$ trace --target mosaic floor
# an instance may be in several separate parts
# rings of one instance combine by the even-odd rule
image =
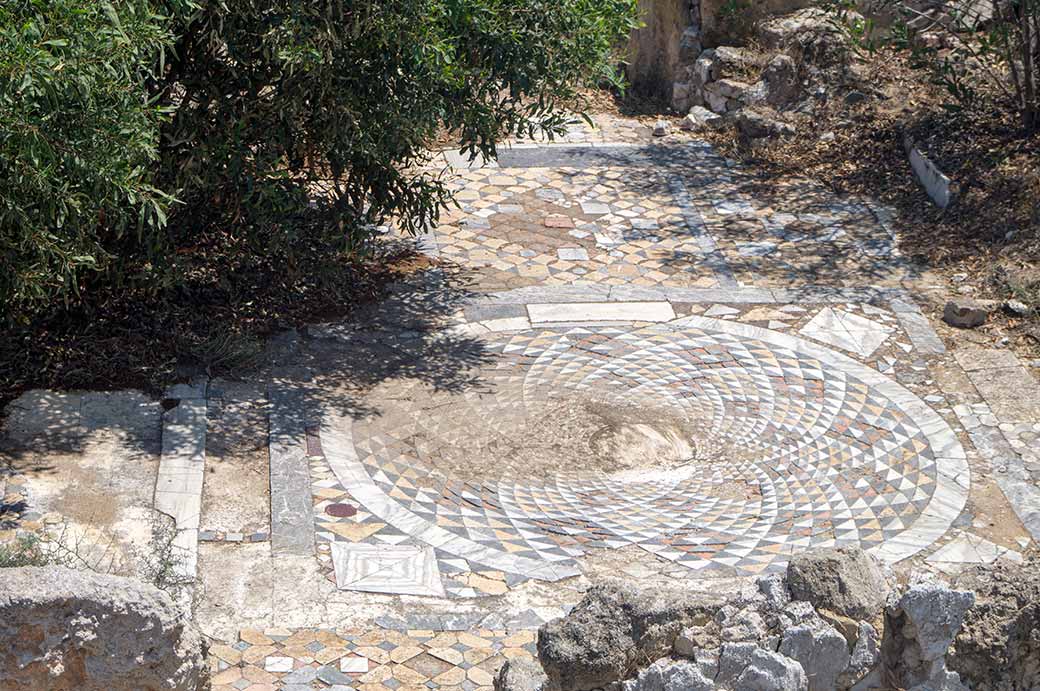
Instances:
[[[555,147],[505,149],[496,166],[458,170],[452,181],[461,208],[449,212],[427,240],[443,259],[479,269],[479,286],[489,289],[584,283],[601,285],[731,287],[739,284],[781,286],[827,283],[835,285],[880,285],[908,277],[909,269],[899,260],[885,212],[866,200],[837,198],[811,182],[793,180],[781,187],[768,184],[699,143],[687,142],[670,146],[603,145],[580,148]]]
[[[692,572],[724,566],[749,575],[782,565],[790,552],[818,545],[857,543],[897,562],[939,538],[964,507],[970,476],[962,447],[948,425],[916,396],[891,379],[809,338],[871,354],[896,330],[894,317],[876,309],[873,319],[828,307],[814,314],[800,330],[809,339],[711,316],[690,316],[659,324],[521,329],[487,338],[493,360],[476,391],[440,395],[419,383],[393,389],[397,406],[369,419],[330,418],[322,442],[333,475],[315,485],[334,494],[316,505],[320,537],[328,540],[340,587],[391,593],[405,586],[432,595],[474,596],[474,589],[459,575],[489,569],[518,577],[557,580],[581,573],[575,559],[591,549],[636,545]],[[366,510],[336,523],[323,513],[346,496]],[[795,326],[805,312],[777,312],[785,327]],[[618,462],[631,449],[655,461]],[[493,468],[470,468],[473,458],[496,460]],[[430,583],[438,565],[449,586]],[[361,548],[350,544],[361,533],[374,545]],[[585,470],[598,453],[604,469]],[[389,558],[408,567],[387,567]]]
[[[975,366],[952,357],[907,290],[915,276],[899,255],[889,214],[868,200],[839,198],[804,180],[773,187],[696,141],[653,142],[636,126],[611,140],[585,133],[553,146],[516,145],[487,167],[445,156],[460,203],[421,244],[426,253],[467,274],[471,295],[444,320],[418,327],[387,323],[320,327],[310,332],[316,343],[338,342],[345,359],[381,358],[377,347],[443,353],[460,346],[468,353],[455,376],[463,385],[445,385],[410,363],[367,381],[351,414],[326,405],[309,420],[306,448],[309,516],[291,529],[311,533],[323,587],[355,602],[401,603],[404,607],[376,618],[375,648],[325,628],[306,630],[339,642],[325,660],[316,642],[310,657],[265,648],[267,664],[281,655],[294,661],[276,680],[367,689],[432,688],[483,690],[505,657],[533,655],[533,637],[510,639],[569,609],[586,583],[605,574],[674,583],[701,583],[781,569],[791,553],[815,546],[858,544],[889,562],[913,560],[941,572],[1002,556],[1015,559],[1031,542],[994,482],[992,458],[977,451],[984,420],[1001,426],[1020,448],[1036,421],[990,414],[990,399],[965,386]],[[550,607],[530,605],[529,598],[544,592],[569,593]],[[315,378],[335,387],[340,373]]]
[[[352,631],[271,629],[263,630],[245,629],[232,645],[218,644],[210,648],[210,657],[213,662],[213,688],[241,691],[270,691],[276,688],[292,691],[327,687],[339,691],[356,688],[363,691],[441,689],[474,691],[492,688],[493,675],[508,658],[535,656],[535,631],[516,632],[477,630],[471,632],[397,631]]]
[[[838,197],[806,180],[772,183],[683,135],[653,140],[644,124],[618,120],[596,130],[578,128],[558,144],[512,146],[492,165],[471,164],[448,152],[438,159],[461,202],[419,245],[443,266],[430,276],[463,276],[465,293],[446,300],[431,288],[395,291],[370,318],[304,329],[280,350],[268,379],[237,395],[227,383],[178,388],[178,408],[153,412],[163,431],[156,474],[182,543],[190,553],[187,576],[197,579],[197,616],[212,641],[215,691],[332,689],[490,691],[494,672],[508,657],[534,655],[534,629],[567,611],[591,582],[610,575],[709,590],[730,579],[781,569],[792,553],[816,546],[858,544],[884,560],[951,574],[966,564],[1020,556],[1040,535],[1040,383],[1010,351],[945,343],[914,300],[916,277],[896,250],[897,229],[886,210],[865,199]],[[206,425],[215,401],[247,401],[266,437],[243,446],[263,456],[264,473],[253,484],[270,490],[270,501],[238,503],[233,489],[203,492],[220,459],[206,457]],[[15,476],[0,489],[5,505],[29,507],[0,521],[0,540],[46,518],[33,508],[33,478]]]

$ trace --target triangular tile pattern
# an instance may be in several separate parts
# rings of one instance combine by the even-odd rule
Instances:
[[[335,496],[317,502],[320,535],[331,542],[422,546],[423,526],[435,526],[494,555],[497,565],[521,558],[546,565],[572,566],[586,550],[636,545],[695,572],[726,567],[748,575],[781,567],[792,552],[815,546],[855,543],[869,548],[910,531],[936,489],[936,462],[925,433],[900,406],[875,387],[792,349],[760,340],[694,328],[660,324],[634,329],[622,326],[544,329],[495,335],[487,344],[495,358],[481,373],[481,388],[430,400],[424,384],[414,381],[414,395],[399,395],[400,408],[356,422],[352,433],[359,462],[378,489],[410,514],[415,524],[392,526],[362,511],[342,526],[321,511]],[[510,477],[464,481],[444,472],[454,454],[485,449],[509,433],[512,437],[557,398],[568,395],[592,397],[608,406],[630,407],[651,404],[683,418],[697,429],[696,458],[672,468],[615,473],[562,469],[548,477]],[[495,567],[439,547],[436,557],[445,575]],[[833,310],[822,322],[860,324]],[[445,579],[446,593],[459,596],[469,593]],[[512,575],[520,579],[533,575],[518,568]],[[338,488],[321,487],[327,496]]]
[[[800,329],[800,333],[815,340],[853,352],[865,358],[870,356],[894,331],[893,327],[836,308],[826,307],[821,310],[804,326]]]
[[[434,551],[431,547],[392,545],[366,545],[335,542],[332,546],[332,555],[338,589],[367,592],[419,595],[441,597],[445,596]]]

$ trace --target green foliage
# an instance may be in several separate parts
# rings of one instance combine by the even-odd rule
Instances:
[[[51,564],[52,560],[43,548],[41,540],[34,535],[27,535],[5,544],[0,544],[0,568],[12,568],[34,566],[45,566]]]
[[[0,274],[0,305],[29,306],[76,298],[88,274],[122,278],[126,259],[158,247],[169,198],[151,185],[152,169],[157,158],[160,111],[148,98],[145,83],[156,58],[172,37],[145,0],[126,0],[116,10],[107,3],[84,0],[11,0],[0,5],[0,254],[4,269]]]
[[[634,24],[637,0],[111,0],[16,0],[0,10],[0,250],[15,271],[0,280],[0,300],[23,310],[60,298],[74,300],[88,270],[106,285],[131,280],[154,289],[177,279],[181,254],[212,243],[241,247],[244,253],[283,254],[288,267],[303,235],[307,244],[336,248],[340,257],[357,255],[387,219],[414,233],[434,223],[451,194],[436,172],[423,167],[433,140],[447,132],[471,156],[493,157],[496,142],[509,135],[558,134],[567,125],[563,107],[573,105],[582,86],[616,80],[613,48]]]
[[[220,222],[247,224],[251,237],[265,247],[278,246],[294,231],[290,213],[305,206],[309,196],[327,205],[336,222],[326,225],[350,249],[364,243],[374,226],[390,216],[413,232],[432,222],[449,198],[443,184],[417,168],[441,127],[457,134],[460,147],[485,156],[493,155],[495,139],[519,132],[559,132],[564,122],[558,106],[575,95],[575,86],[607,76],[614,39],[627,31],[633,9],[631,0],[364,0],[353,2],[306,0],[227,0],[184,15],[163,96],[175,113],[164,134],[164,181],[186,204],[188,213],[207,211],[220,215]]]

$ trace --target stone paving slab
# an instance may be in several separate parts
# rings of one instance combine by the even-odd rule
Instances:
[[[310,482],[307,465],[305,444],[307,412],[301,392],[285,385],[273,385],[269,393],[272,405],[269,439],[269,451],[271,494],[271,536],[272,550],[277,553],[310,555],[314,548],[314,526],[310,510],[309,491]]]
[[[197,573],[198,534],[202,507],[202,490],[205,471],[206,403],[204,398],[182,398],[177,405],[163,414],[162,451],[155,485],[154,502],[155,509],[173,518],[176,532],[173,544],[178,556],[175,567],[179,579],[193,581]]]

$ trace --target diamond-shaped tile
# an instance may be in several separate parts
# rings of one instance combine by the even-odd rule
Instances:
[[[337,586],[340,590],[446,597],[433,548],[401,545],[362,545],[342,543],[332,543],[332,554]]]

